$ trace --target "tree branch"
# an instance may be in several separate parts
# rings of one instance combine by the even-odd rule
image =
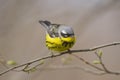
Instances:
[[[68,65],[70,66],[64,65],[50,65],[49,67],[41,68],[39,69],[46,70],[54,70],[58,69],[56,70],[61,69],[79,69],[84,71],[90,73],[97,75],[101,75],[108,74],[103,71],[99,72],[101,71],[97,72],[99,71],[94,71],[90,69],[83,67],[82,67],[79,65]]]
[[[28,66],[34,63],[39,61],[44,60],[51,58],[57,57],[65,54],[69,54],[69,51],[64,51],[66,52],[62,52],[59,54],[50,56],[50,55],[45,57],[39,58],[26,63],[18,65],[14,67],[8,69],[0,73],[0,77],[1,76],[4,74],[14,70],[21,67],[25,67],[22,69],[22,72],[24,70],[26,66]],[[70,50],[70,52],[71,54],[79,52],[86,52],[95,51],[95,50],[107,47],[118,45],[120,45],[120,42],[113,42],[115,43],[106,44],[98,46],[91,48],[87,49],[75,50]],[[82,60],[86,63],[91,66],[95,68],[96,68],[98,67],[94,66],[88,62],[85,62],[86,61],[81,58],[81,60]],[[110,72],[108,73],[115,74],[119,75],[120,73],[114,72]],[[99,70],[103,70],[104,69],[98,68]]]

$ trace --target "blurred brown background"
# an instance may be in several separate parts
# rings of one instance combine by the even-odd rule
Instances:
[[[77,39],[77,41],[73,49],[78,49],[89,48],[94,46],[113,42],[118,41],[120,41],[120,0],[0,0],[0,57],[5,59],[6,60],[11,60],[11,59],[16,61],[20,64],[41,57],[48,55],[48,50],[45,46],[45,33],[44,29],[38,22],[38,20],[48,20],[52,22],[57,23],[66,24],[72,26],[75,32]],[[106,75],[100,76],[91,74],[78,69],[56,69],[54,70],[47,70],[37,71],[30,74],[29,75],[25,73],[21,72],[11,72],[4,75],[0,77],[0,80],[69,80],[120,80],[120,76],[110,75]],[[103,53],[103,58],[104,62],[108,68],[114,71],[120,71],[120,46],[114,46],[116,47],[111,47],[103,49],[104,55]],[[97,58],[93,55],[91,51],[90,54],[81,53],[80,56],[84,57],[86,60],[90,60],[91,61]],[[60,63],[60,58],[56,58],[53,60],[49,64],[59,65]],[[83,67],[87,67],[82,64],[82,62],[75,60],[73,60],[71,64],[74,65],[80,65]],[[6,69],[0,64],[0,72]]]

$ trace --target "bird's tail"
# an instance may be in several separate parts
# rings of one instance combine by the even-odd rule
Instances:
[[[46,31],[50,30],[51,26],[51,22],[44,20],[46,21],[39,20],[39,23],[44,27],[48,30]]]

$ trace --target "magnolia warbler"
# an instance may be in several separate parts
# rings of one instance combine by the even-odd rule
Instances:
[[[44,21],[40,20],[39,22],[44,28],[45,26],[46,32],[46,48],[47,46],[49,50],[54,51],[60,52],[68,50],[73,46],[75,42],[75,38],[73,29],[70,27],[65,25],[59,24],[53,24],[49,21]]]

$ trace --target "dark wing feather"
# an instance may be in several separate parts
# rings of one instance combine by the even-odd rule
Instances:
[[[58,33],[58,29],[60,25],[58,24],[51,24],[51,22],[47,21],[45,21],[39,20],[39,22],[44,28],[45,26],[45,28],[50,36],[53,37],[58,37],[59,36]]]

